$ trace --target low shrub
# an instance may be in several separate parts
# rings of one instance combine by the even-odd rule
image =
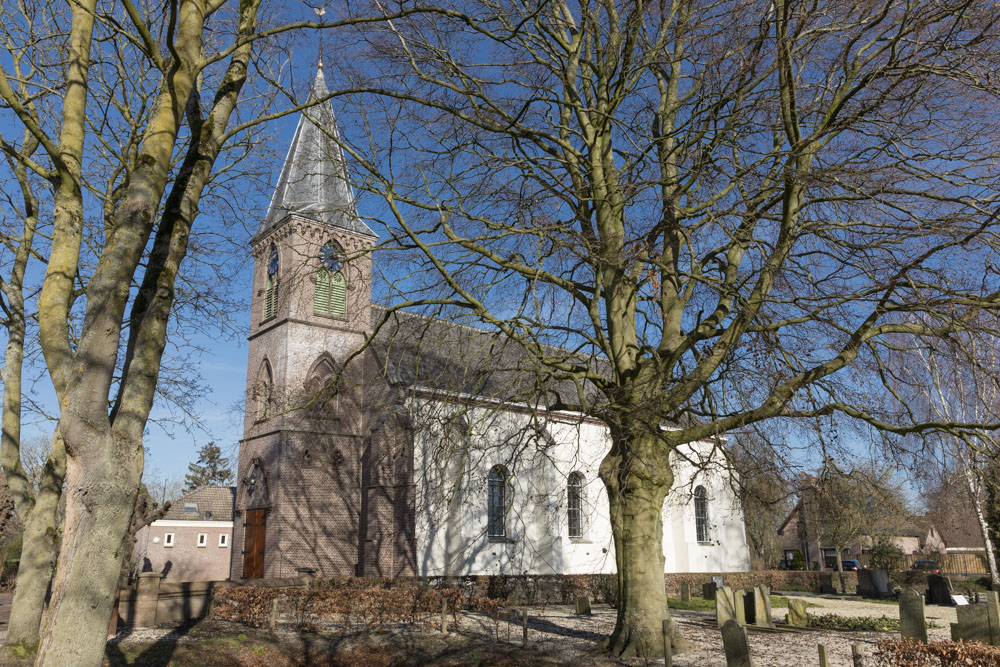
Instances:
[[[867,631],[887,632],[900,630],[900,623],[898,619],[883,616],[879,617],[847,617],[835,614],[825,614],[821,615],[807,615],[807,626],[814,628],[838,630]]]
[[[975,642],[971,643],[948,641],[933,641],[926,644],[913,640],[887,640],[878,642],[874,655],[876,667],[921,667],[961,665],[965,667],[995,667],[1000,664],[1000,648]]]

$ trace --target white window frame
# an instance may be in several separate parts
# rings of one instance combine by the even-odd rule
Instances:
[[[174,539],[175,533],[165,533],[164,538],[164,548],[172,548],[174,545]]]
[[[229,545],[228,540],[228,533],[220,533],[219,538],[219,547],[224,548],[228,548]]]
[[[197,542],[197,547],[202,548],[207,546],[207,542],[208,533],[198,533]]]

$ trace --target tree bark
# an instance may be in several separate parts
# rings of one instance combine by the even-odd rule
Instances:
[[[65,457],[63,441],[57,432],[53,437],[49,456],[35,504],[28,517],[24,532],[22,552],[10,617],[6,646],[19,645],[33,651],[39,644],[40,630],[46,599],[59,553],[60,531],[58,513],[65,473]]]
[[[610,515],[616,553],[618,596],[616,626],[607,641],[608,651],[617,656],[662,657],[662,621],[670,618],[664,581],[664,565],[662,508],[673,479],[668,457],[655,448],[664,449],[662,443],[655,443],[650,436],[638,452],[633,450],[627,458],[622,456],[623,446],[615,445],[601,464],[600,474],[608,492]],[[688,646],[673,623],[671,642],[675,654],[684,651]]]
[[[841,593],[846,595],[846,580],[844,574],[842,560],[842,548],[838,545],[836,548],[836,564],[841,586]]]

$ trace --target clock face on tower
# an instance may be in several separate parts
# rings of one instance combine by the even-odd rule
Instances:
[[[342,250],[331,242],[327,242],[320,250],[320,260],[323,267],[331,271],[336,271],[340,270],[342,262],[343,254]]]

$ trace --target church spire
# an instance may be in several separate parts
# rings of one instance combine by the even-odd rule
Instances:
[[[258,236],[268,231],[288,215],[293,213],[319,222],[361,234],[376,236],[357,216],[353,191],[347,179],[343,152],[335,139],[340,137],[330,101],[325,101],[306,108],[301,112],[297,126],[266,215],[258,232]],[[320,61],[307,101],[314,102],[329,94]]]

